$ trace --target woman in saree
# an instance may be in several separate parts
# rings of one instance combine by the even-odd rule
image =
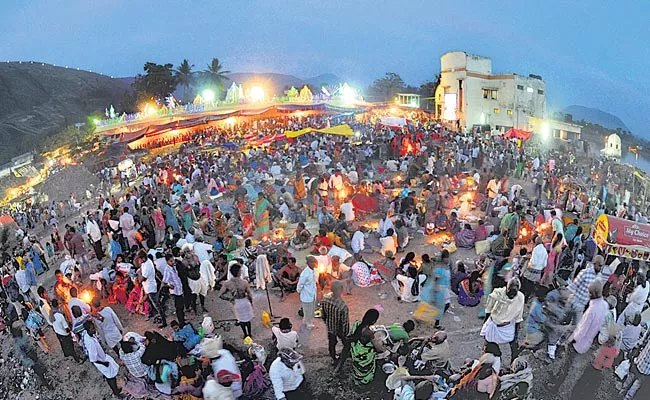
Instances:
[[[269,208],[270,204],[263,193],[259,193],[256,202],[254,212],[256,227],[256,234],[261,237],[262,236],[269,233],[270,229],[270,225]]]
[[[294,198],[297,200],[301,200],[306,198],[306,188],[300,167],[297,171],[294,183]]]
[[[134,286],[127,299],[126,306],[130,313],[135,313],[143,315],[149,315],[149,303],[146,299],[146,295],[143,290],[139,279],[134,279]]]
[[[374,332],[369,328],[376,323],[379,317],[379,312],[375,309],[368,309],[364,315],[361,321],[356,321],[353,325],[349,336],[338,363],[337,370],[338,372],[349,355],[352,359],[352,376],[356,385],[365,385],[371,383],[374,379],[376,367],[376,358],[377,352],[375,343],[381,347],[381,340],[375,338]]]
[[[480,274],[476,271],[473,271],[468,278],[464,279],[459,285],[458,290],[458,301],[460,305],[471,307],[477,306],[480,302],[482,298],[484,292],[481,284],[479,281]]]
[[[493,397],[497,390],[499,380],[498,373],[499,363],[494,355],[490,353],[485,353],[479,360],[477,365],[459,381],[453,388],[448,397],[450,399],[465,399],[469,400],[482,399],[488,399]]]
[[[114,234],[110,233],[108,235],[109,239],[108,248],[108,254],[113,262],[117,259],[118,255],[122,254],[123,250],[119,242],[114,239]]]
[[[192,226],[195,219],[193,210],[192,206],[185,196],[186,195],[182,195],[181,198],[182,205],[181,206],[180,215],[182,219],[183,227],[187,233]]]
[[[457,247],[462,248],[473,248],[476,241],[476,232],[472,230],[470,224],[465,224],[464,229],[460,231],[454,235]]]
[[[126,304],[128,300],[128,279],[123,272],[117,270],[115,280],[111,288],[111,292],[109,298],[109,304],[115,304],[117,303],[122,304]]]

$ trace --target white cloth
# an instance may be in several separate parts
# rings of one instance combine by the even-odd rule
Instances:
[[[355,216],[354,207],[352,203],[353,202],[345,202],[347,203],[343,203],[340,207],[340,211],[345,215],[345,220],[349,222],[353,221],[355,220]]]
[[[122,332],[124,329],[120,320],[113,310],[109,307],[106,307],[98,313],[104,319],[95,318],[95,325],[100,336],[110,349],[119,344],[122,339]]]
[[[499,344],[511,343],[514,339],[515,329],[515,322],[511,321],[509,324],[502,327],[497,326],[490,316],[485,322],[482,327],[480,332],[480,336],[483,336],[489,342]]]
[[[395,238],[391,236],[384,236],[386,237],[381,237],[379,240],[381,244],[381,251],[382,256],[385,256],[386,251],[391,251],[394,256],[396,252]]]
[[[637,285],[632,293],[628,295],[627,302],[628,300],[628,304],[617,320],[617,324],[623,326],[626,317],[633,315],[636,313],[641,313],[650,293],[650,282],[646,282],[644,287]]]
[[[300,386],[303,380],[304,368],[301,362],[297,364],[292,370],[284,364],[279,357],[274,360],[269,369],[269,375],[274,391],[275,397],[279,400],[286,397],[285,393],[295,390]]]
[[[72,307],[76,305],[77,306],[81,309],[82,315],[87,315],[91,310],[90,306],[83,301],[78,298],[74,297],[69,300],[67,304],[71,314],[72,316]]]
[[[415,281],[413,278],[405,276],[400,274],[396,278],[398,282],[402,283],[401,288],[398,283],[397,285],[393,284],[394,288],[395,288],[397,293],[400,297],[402,301],[407,302],[416,302],[420,300],[420,295],[414,296],[412,293],[412,287]],[[426,275],[420,273],[419,278],[420,292],[423,284],[427,277]]]
[[[155,267],[153,261],[146,259],[148,260],[141,265],[141,274],[144,280],[142,283],[143,288],[145,293],[148,294],[157,292],[157,284],[155,278]]]
[[[26,271],[22,270],[18,270],[15,275],[15,278],[18,285],[22,293],[28,292],[29,291],[31,286],[30,285],[28,280]]]
[[[306,303],[312,302],[316,300],[316,284],[314,271],[310,267],[306,266],[301,273],[299,279],[297,286],[297,290],[300,295],[300,301]]]
[[[98,224],[93,220],[88,220],[86,227],[86,230],[88,235],[93,242],[96,242],[100,240],[102,236],[100,228]]]
[[[54,330],[57,334],[62,336],[66,336],[70,334],[68,331],[69,325],[63,313],[59,312],[55,312],[53,316],[53,320],[52,325]]]
[[[272,281],[272,276],[270,270],[270,266],[266,254],[259,254],[254,262],[256,273],[256,288],[258,289],[265,290],[267,283]]]
[[[277,343],[276,345],[277,349],[289,348],[290,349],[295,349],[298,343],[298,333],[292,330],[285,333],[281,331],[279,327],[273,325],[272,332],[276,339]]]
[[[539,244],[533,249],[530,264],[530,268],[534,270],[539,271],[543,269],[547,266],[548,254],[543,244]]]
[[[200,273],[201,279],[208,288],[214,287],[216,280],[215,268],[212,263],[208,260],[203,260],[200,265]]]
[[[241,373],[233,356],[228,350],[223,349],[218,351],[219,357],[211,360],[211,365],[215,378],[216,378],[219,371],[224,370],[231,372],[229,373],[237,374],[240,378],[240,380],[233,382],[231,386],[232,391],[235,398],[239,398],[243,392],[243,388],[241,378]]]
[[[363,232],[359,231],[356,231],[353,235],[350,246],[352,250],[355,254],[360,252],[364,250],[365,246],[365,238]]]
[[[115,378],[119,371],[119,367],[113,358],[105,353],[98,340],[90,335],[85,331],[83,331],[83,346],[90,362],[94,364],[97,369],[107,378]],[[110,365],[106,366],[97,363],[97,362],[106,362]]]
[[[380,220],[379,227],[379,235],[383,237],[387,235],[388,228],[389,229],[393,229],[395,232],[395,228],[392,219],[389,217],[383,218],[385,219]]]
[[[195,242],[193,245],[193,250],[201,262],[212,259],[211,258],[212,246],[206,243],[200,242]]]

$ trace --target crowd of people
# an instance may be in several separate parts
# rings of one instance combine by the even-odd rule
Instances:
[[[3,250],[2,325],[13,338],[24,365],[34,369],[43,385],[51,386],[34,344],[44,353],[60,351],[47,341],[45,331],[53,329],[64,357],[93,364],[116,396],[223,399],[250,398],[304,399],[319,395],[310,388],[297,333],[288,317],[276,324],[253,307],[255,292],[279,289],[283,300],[296,292],[302,331],[312,331],[316,316],[324,320],[333,373],[347,373],[356,386],[388,386],[397,399],[462,398],[527,398],[534,383],[532,362],[553,365],[547,391],[558,391],[578,358],[594,357],[571,390],[574,397],[594,394],[606,374],[616,374],[624,398],[632,399],[650,375],[650,338],[641,315],[647,306],[650,274],[644,262],[611,256],[598,247],[588,227],[603,212],[644,223],[647,210],[627,177],[612,163],[489,134],[453,132],[421,114],[406,126],[384,126],[374,118],[319,113],[311,116],[287,116],[201,130],[183,137],[184,144],[167,154],[136,161],[113,192],[113,173],[108,169],[98,172],[107,189],[82,201],[72,194],[68,200],[14,210],[16,248]],[[454,296],[461,307],[473,307],[484,321],[479,335],[484,339],[483,356],[455,366],[444,326]],[[380,325],[382,306],[372,308],[354,322],[344,297],[364,287],[388,286],[393,302],[414,303],[413,319]],[[246,145],[247,139],[310,127],[319,128],[347,123],[357,132],[353,138],[311,134],[257,148]],[[211,295],[228,301],[246,344],[226,343],[218,333],[225,320],[212,320],[223,311],[207,309]],[[119,319],[122,310],[158,326],[141,333],[131,331]],[[260,337],[252,322],[258,317],[272,330],[273,343],[255,343]],[[477,253],[474,263],[451,261],[456,250]],[[49,289],[38,276],[54,269],[55,285]],[[567,176],[582,176],[579,183],[567,181]]]

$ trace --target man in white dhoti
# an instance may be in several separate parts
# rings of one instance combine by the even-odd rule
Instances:
[[[480,335],[484,337],[487,343],[493,343],[498,345],[509,343],[511,348],[511,355],[512,359],[517,357],[519,350],[517,340],[517,335],[520,323],[523,321],[523,313],[525,302],[525,297],[520,291],[520,282],[516,277],[508,282],[506,287],[495,289],[490,295],[487,300],[486,307],[486,320],[481,330]]]

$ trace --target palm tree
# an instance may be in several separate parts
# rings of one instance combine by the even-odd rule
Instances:
[[[194,73],[192,72],[193,64],[190,64],[188,60],[184,59],[180,65],[179,65],[175,71],[175,75],[178,81],[178,83],[186,89],[193,85],[194,81]]]
[[[224,70],[224,65],[220,63],[219,59],[215,57],[207,67],[209,67],[204,72],[205,75],[210,83],[216,85],[219,89],[223,90],[224,86],[223,82],[227,79],[226,74],[228,74],[232,71]]]

